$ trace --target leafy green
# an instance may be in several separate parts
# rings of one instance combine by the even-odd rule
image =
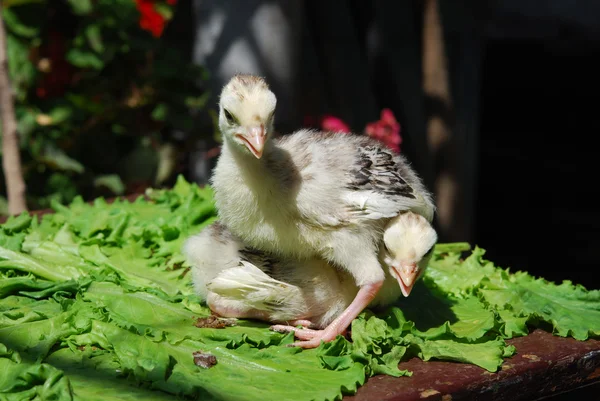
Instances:
[[[591,336],[596,337],[600,335],[600,290],[587,291],[582,285],[574,285],[569,281],[565,281],[559,285],[547,281],[542,278],[535,278],[524,272],[509,273],[509,271],[496,268],[493,263],[482,259],[485,251],[476,247],[472,254],[461,262],[457,253],[431,262],[425,281],[447,293],[451,293],[457,296],[479,295],[499,316],[499,320],[504,326],[503,332],[508,337],[527,334],[527,322],[534,324],[542,322],[552,325],[554,334],[564,337],[569,336],[579,340],[585,340]]]
[[[576,286],[567,280],[558,286],[543,279],[536,279],[523,272],[518,272],[511,276],[504,274],[501,281],[487,282],[484,288],[480,290],[485,300],[503,312],[504,316],[508,315],[506,309],[511,310],[517,319],[511,316],[506,319],[516,327],[511,329],[516,332],[525,332],[524,320],[517,317],[526,317],[528,321],[539,320],[552,324],[554,334],[564,337],[569,336],[579,340],[585,340],[591,336],[600,336],[600,291],[587,291],[581,286]]]
[[[0,394],[10,394],[10,398],[1,397],[2,399],[19,400],[69,400],[73,399],[72,394],[72,390],[68,379],[62,371],[48,364],[30,363],[23,361],[19,354],[7,348],[4,344],[0,343],[0,382]]]
[[[516,350],[504,340],[527,334],[531,327],[551,325],[555,334],[583,340],[600,334],[600,294],[566,282],[558,285],[519,272],[512,274],[483,259],[484,251],[476,247],[464,260],[461,253],[470,250],[469,244],[438,244],[425,278],[418,283],[410,296],[383,310],[364,311],[351,325],[351,341],[341,336],[310,351],[289,347],[294,337],[270,331],[267,324],[239,319],[234,326],[221,329],[195,327],[196,319],[209,316],[211,311],[200,303],[191,286],[189,269],[180,251],[185,239],[217,219],[210,187],[201,188],[180,178],[171,190],[151,190],[133,202],[119,200],[109,203],[100,198],[89,204],[78,197],[68,206],[53,202],[54,213],[39,219],[24,214],[10,219],[0,227],[0,372],[0,392],[4,399],[110,400],[167,400],[178,396],[206,400],[334,400],[355,392],[371,375],[408,376],[413,373],[398,368],[398,362],[415,357],[469,363],[494,373]],[[197,351],[214,355],[218,363],[207,369],[195,365],[194,356]]]

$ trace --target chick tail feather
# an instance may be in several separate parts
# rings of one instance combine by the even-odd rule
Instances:
[[[267,313],[272,321],[284,321],[305,318],[307,313],[306,302],[299,287],[274,279],[252,264],[244,261],[241,266],[225,270],[212,280],[207,286],[208,290],[226,300],[243,302],[249,308]]]

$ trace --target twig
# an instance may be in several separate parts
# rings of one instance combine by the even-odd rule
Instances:
[[[0,108],[2,123],[2,162],[6,185],[8,201],[8,209],[10,214],[19,214],[27,209],[25,197],[26,186],[23,177],[19,149],[19,142],[17,132],[17,125],[13,102],[12,89],[9,76],[7,56],[7,49],[6,34],[3,19],[0,15]],[[0,0],[0,11],[2,8],[2,0]]]

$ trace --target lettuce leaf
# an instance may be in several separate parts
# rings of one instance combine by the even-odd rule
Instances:
[[[483,259],[485,251],[477,246],[466,257],[470,244],[438,244],[426,275],[415,287],[411,296],[384,310],[364,311],[351,325],[351,341],[342,336],[311,351],[288,347],[293,337],[270,331],[268,324],[240,319],[234,326],[221,329],[195,327],[195,319],[211,315],[193,292],[188,268],[180,251],[184,240],[217,219],[211,187],[201,188],[180,178],[172,189],[151,190],[133,202],[118,200],[110,204],[100,198],[89,204],[78,198],[69,205],[52,204],[56,213],[37,219],[22,213],[0,226],[0,372],[0,392],[5,399],[103,400],[166,400],[179,396],[207,400],[338,400],[345,394],[353,394],[369,377],[380,374],[409,377],[412,373],[398,368],[398,362],[412,358],[445,360],[473,364],[494,373],[516,350],[504,340],[529,333],[530,328],[551,326],[554,334],[582,340],[600,335],[600,293],[567,282],[557,285],[521,272],[511,273]],[[208,369],[195,365],[194,356],[198,351],[216,356],[216,364]]]
[[[0,382],[0,392],[2,399],[13,400],[73,400],[72,389],[69,380],[62,371],[48,364],[34,363],[23,361],[19,354],[8,349],[4,344],[0,343]]]
[[[582,286],[573,284],[569,281],[564,281],[560,286],[540,278],[537,279],[523,272],[518,272],[513,275],[504,275],[502,281],[486,282],[485,287],[480,290],[485,300],[502,312],[506,316],[509,323],[516,327],[508,328],[514,332],[521,333],[525,332],[524,325],[525,321],[534,323],[538,321],[542,321],[552,325],[554,334],[564,337],[570,336],[578,340],[587,340],[590,336],[595,337],[600,336],[600,290],[588,291]]]

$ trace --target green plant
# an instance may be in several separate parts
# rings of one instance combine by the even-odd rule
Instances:
[[[2,12],[7,31],[7,46],[9,69],[14,91],[24,173],[28,189],[29,209],[46,208],[52,199],[69,203],[77,193],[87,198],[140,191],[145,186],[165,183],[178,172],[173,132],[179,131],[190,132],[194,127],[194,114],[204,108],[208,96],[201,86],[207,75],[201,66],[194,65],[163,36],[163,30],[176,12],[176,0],[4,0]]]

